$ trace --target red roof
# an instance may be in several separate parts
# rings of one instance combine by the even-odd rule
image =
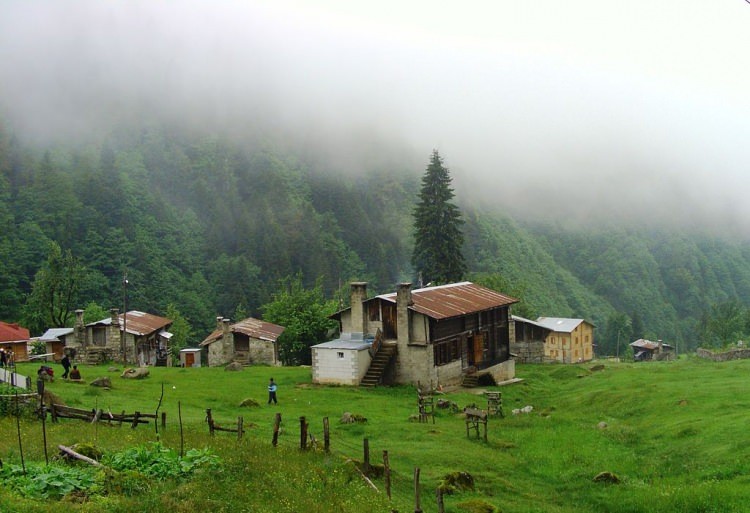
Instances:
[[[30,339],[30,333],[28,329],[21,327],[17,324],[13,323],[13,324],[0,321],[0,342],[5,342],[26,341]]]
[[[462,282],[451,284],[413,290],[411,294],[412,304],[409,309],[437,320],[450,318],[488,310],[517,303],[517,299],[511,297],[470,282]],[[397,298],[396,292],[376,297],[395,303]]]

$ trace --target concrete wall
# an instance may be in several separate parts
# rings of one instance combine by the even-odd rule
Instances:
[[[312,383],[327,384],[358,385],[368,370],[371,358],[366,348],[360,350],[337,348],[312,348]]]

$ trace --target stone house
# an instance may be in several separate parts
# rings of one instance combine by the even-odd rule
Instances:
[[[674,348],[668,344],[664,344],[660,339],[656,342],[644,339],[639,339],[629,344],[633,349],[634,357],[634,361],[661,360],[666,360],[674,358]]]
[[[28,346],[31,340],[29,330],[14,323],[8,323],[0,321],[0,348],[12,357],[15,362],[24,362],[29,361],[29,353]]]
[[[200,347],[207,349],[207,366],[220,366],[232,362],[238,362],[244,365],[256,364],[281,365],[277,340],[286,328],[274,324],[253,318],[248,318],[232,324],[229,318],[216,317],[216,329],[204,340],[200,343]]]
[[[119,315],[118,309],[112,308],[110,317],[84,325],[83,320],[83,310],[76,310],[75,336],[72,343],[65,346],[74,353],[74,359],[93,364],[109,361],[136,364],[143,366],[172,366],[172,360],[169,353],[169,341],[172,335],[168,330],[171,326],[173,321],[167,318],[134,310]]]
[[[545,340],[550,333],[551,329],[534,321],[518,316],[512,314],[511,319],[510,351],[515,361],[523,363],[543,363],[545,360]]]
[[[388,384],[429,384],[436,386],[460,384],[467,375],[490,374],[497,382],[513,378],[515,374],[514,362],[510,357],[509,342],[510,307],[516,299],[469,282],[463,282],[412,290],[410,282],[399,284],[396,292],[367,298],[367,284],[363,282],[351,283],[351,306],[331,316],[338,321],[342,336],[333,346],[329,343],[313,346],[313,382],[335,382],[367,385]],[[332,360],[339,360],[358,375],[336,378],[326,364]],[[339,346],[348,341],[357,355],[357,361],[351,363]],[[360,340],[371,345],[367,352],[360,349]]]
[[[546,360],[564,363],[575,363],[593,360],[593,335],[594,325],[583,319],[540,317],[534,322],[550,330],[545,339],[544,348]]]

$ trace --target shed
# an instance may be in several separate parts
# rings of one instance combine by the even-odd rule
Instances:
[[[200,348],[185,348],[181,349],[179,354],[181,367],[202,367],[202,358],[201,354],[203,350]]]
[[[364,340],[362,333],[342,333],[342,338],[312,346],[312,383],[327,384],[358,385],[368,370],[371,360],[370,350],[372,343]]]

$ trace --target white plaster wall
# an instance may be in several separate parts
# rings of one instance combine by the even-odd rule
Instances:
[[[370,363],[370,358],[368,350],[358,350],[334,348],[312,348],[312,379],[313,383],[331,384],[358,385],[361,379],[367,371]],[[343,353],[344,357],[339,359],[338,353]]]

